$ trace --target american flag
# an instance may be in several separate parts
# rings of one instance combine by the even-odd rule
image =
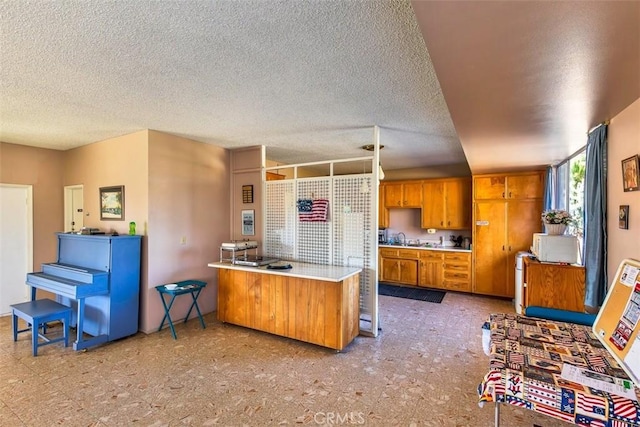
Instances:
[[[611,394],[609,397],[612,403],[612,415],[623,418],[635,423],[638,423],[640,416],[640,406],[638,403],[626,398],[619,396]]]
[[[603,427],[607,426],[606,422],[601,420],[594,419],[590,417],[583,415],[577,415],[575,419],[575,424],[580,426],[599,427]]]
[[[574,422],[574,415],[572,414],[562,412],[558,409],[547,406],[545,405],[539,404],[535,406],[535,411],[542,413],[549,416],[569,422]]]
[[[586,395],[578,391],[576,394],[577,407],[582,413],[591,414],[597,415],[601,417],[604,417],[606,409],[606,400],[602,397],[591,395]]]
[[[325,199],[317,199],[312,201],[311,210],[304,210],[304,211],[299,208],[299,220],[302,222],[326,222],[328,217],[328,209],[329,201]]]
[[[607,366],[605,359],[600,355],[590,354],[589,353],[586,357],[587,361],[588,364],[591,369],[597,372],[604,373]]]

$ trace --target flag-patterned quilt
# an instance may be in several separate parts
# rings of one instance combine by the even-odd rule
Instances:
[[[594,335],[590,328],[580,325],[509,314],[492,314],[490,318],[491,336],[490,370],[478,388],[481,407],[486,402],[501,402],[523,407],[581,426],[618,427],[640,426],[640,405],[637,400],[633,400],[576,383],[561,379],[562,364],[566,363],[614,377],[629,379],[627,375]],[[640,401],[640,390],[635,388],[636,395]]]

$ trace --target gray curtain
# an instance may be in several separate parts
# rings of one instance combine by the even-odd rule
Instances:
[[[588,312],[595,312],[601,305],[606,294],[608,284],[607,269],[607,169],[607,125],[603,124],[591,132],[588,137],[586,156],[586,168],[584,193],[584,246],[583,251],[586,276],[585,291],[585,305]]]
[[[553,206],[552,196],[553,180],[553,168],[549,165],[546,170],[546,177],[544,190],[543,207],[543,211],[551,210]]]

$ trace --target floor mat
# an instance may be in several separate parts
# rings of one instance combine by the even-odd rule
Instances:
[[[421,289],[397,286],[389,285],[382,283],[378,283],[378,294],[381,295],[410,299],[419,300],[436,303],[441,303],[446,293],[447,292],[442,291],[425,289]]]

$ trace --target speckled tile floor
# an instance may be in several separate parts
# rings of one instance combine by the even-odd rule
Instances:
[[[491,312],[510,312],[514,309],[508,301],[448,292],[442,304],[380,296],[381,333],[378,338],[359,337],[341,353],[304,343],[218,322],[213,312],[205,316],[207,327],[203,331],[196,319],[177,325],[178,340],[173,340],[168,329],[148,335],[140,334],[81,352],[55,344],[41,348],[38,357],[31,357],[30,334],[22,334],[17,342],[13,343],[9,316],[0,318],[0,426],[121,426],[138,425],[151,426],[212,425],[235,426],[300,425],[441,426],[493,426],[493,405],[478,408],[476,387],[488,369],[488,359],[482,351],[480,326]],[[569,425],[516,407],[503,407],[501,418],[503,427],[553,427]]]

